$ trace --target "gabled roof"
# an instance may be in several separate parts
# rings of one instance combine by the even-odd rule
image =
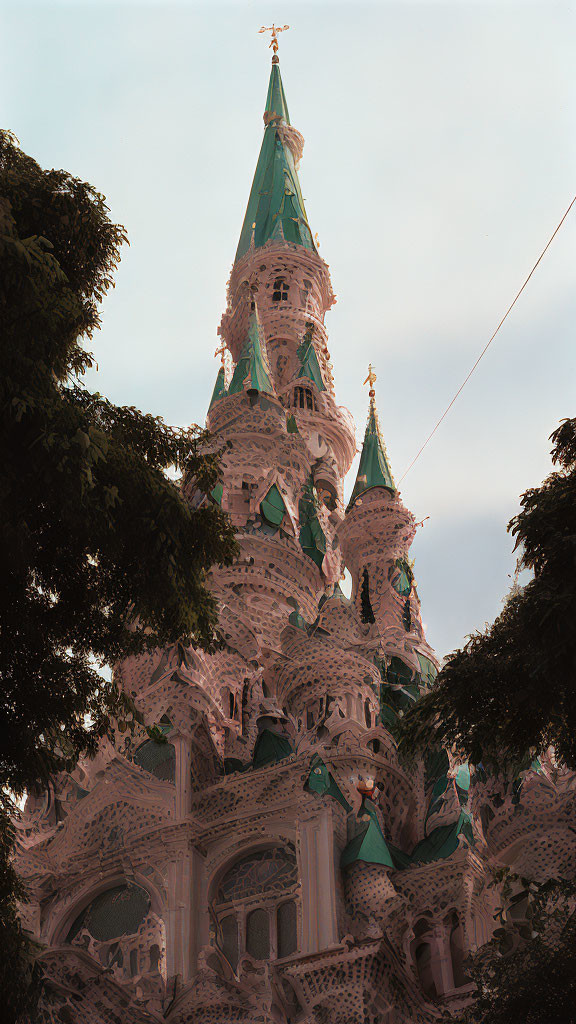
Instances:
[[[264,135],[235,259],[236,263],[252,246],[259,247],[271,239],[282,238],[289,242],[302,245],[315,253],[315,248],[306,215],[303,199],[292,152],[282,136],[282,127],[290,124],[287,105],[278,65],[273,65],[269,85],[264,117],[265,123]]]
[[[374,397],[371,393],[368,418],[356,481],[350,500],[348,508],[352,506],[357,497],[369,489],[376,487],[384,487],[395,493],[395,486],[386,451],[380,432]]]

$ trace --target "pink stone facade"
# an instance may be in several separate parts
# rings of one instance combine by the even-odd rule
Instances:
[[[154,742],[141,724],[102,744],[97,757],[56,780],[50,791],[29,799],[18,825],[17,865],[32,893],[23,915],[30,931],[45,949],[42,958],[49,982],[44,1019],[87,1024],[416,1024],[464,1006],[472,993],[463,963],[466,955],[490,938],[505,907],[492,870],[506,864],[528,878],[575,875],[574,780],[546,762],[533,765],[513,787],[503,779],[473,775],[440,751],[408,768],[398,760],[393,728],[404,711],[430,684],[439,665],[425,638],[408,554],[416,526],[397,489],[369,486],[346,510],[342,487],[356,450],[353,417],[336,401],[324,317],[334,300],[327,264],[314,251],[276,236],[242,256],[233,268],[220,333],[236,367],[242,356],[251,319],[258,324],[262,363],[270,381],[264,391],[247,378],[241,389],[213,400],[206,423],[224,454],[220,494],[206,497],[187,479],[182,486],[195,506],[218,499],[236,527],[241,554],[233,567],[213,569],[209,581],[220,602],[221,649],[211,655],[180,645],[123,663],[115,671],[148,725],[157,725],[166,742]],[[301,345],[308,330],[324,387],[302,372]],[[279,124],[284,144],[299,159],[303,141],[294,128]],[[284,505],[279,525],[265,509],[273,487]],[[338,585],[345,565],[352,575],[352,597],[345,598]]]

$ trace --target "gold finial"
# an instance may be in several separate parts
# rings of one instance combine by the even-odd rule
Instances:
[[[366,379],[363,384],[369,383],[370,387],[369,394],[370,399],[375,397],[374,384],[377,378],[376,374],[372,365],[373,364],[369,364],[369,370],[368,375]]]
[[[281,27],[273,25],[269,27],[262,26],[259,31],[259,34],[269,31],[272,33],[269,48],[273,48],[273,52],[272,63],[275,64],[279,63],[279,59],[277,55],[278,45],[277,33],[290,29],[290,25],[285,25]]]

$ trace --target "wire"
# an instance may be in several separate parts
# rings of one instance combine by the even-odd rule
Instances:
[[[524,290],[571,210],[576,201],[575,195],[570,204],[527,277],[487,343],[442,415],[401,477],[398,481],[399,485],[417,461],[454,404],[472,375]]]

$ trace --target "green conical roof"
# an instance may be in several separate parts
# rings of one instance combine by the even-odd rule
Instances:
[[[383,487],[395,492],[395,485],[388,462],[384,444],[381,438],[373,393],[371,394],[369,413],[356,481],[353,489],[348,508],[352,505],[357,497],[369,489],[375,487]]]
[[[273,394],[274,390],[269,370],[263,334],[255,309],[250,315],[248,330],[242,353],[236,366],[227,394],[234,394],[244,389]]]
[[[362,805],[359,814],[360,819],[369,817],[368,825],[354,837],[347,845],[342,854],[340,863],[343,868],[358,861],[364,861],[368,863],[384,865],[391,868],[395,866],[387,843],[381,830],[376,810],[371,800],[363,798]]]
[[[314,327],[313,323],[309,323],[301,344],[297,351],[301,364],[301,368],[298,374],[298,378],[305,377],[315,383],[319,391],[324,391],[325,387],[313,342],[313,335]]]
[[[315,252],[312,236],[307,220],[303,199],[291,149],[282,141],[279,126],[290,123],[279,67],[276,63],[272,68],[266,104],[264,137],[252,186],[235,260],[239,260],[252,246],[261,247],[271,238],[283,238],[287,241],[302,245]]]
[[[225,377],[224,367],[221,366],[217,376],[209,407],[209,411],[218,399],[222,398],[226,394]]]
[[[286,124],[290,124],[288,109],[279,67],[278,63],[272,66],[266,103],[265,112],[265,120],[267,121],[269,117],[275,115],[283,119]]]

